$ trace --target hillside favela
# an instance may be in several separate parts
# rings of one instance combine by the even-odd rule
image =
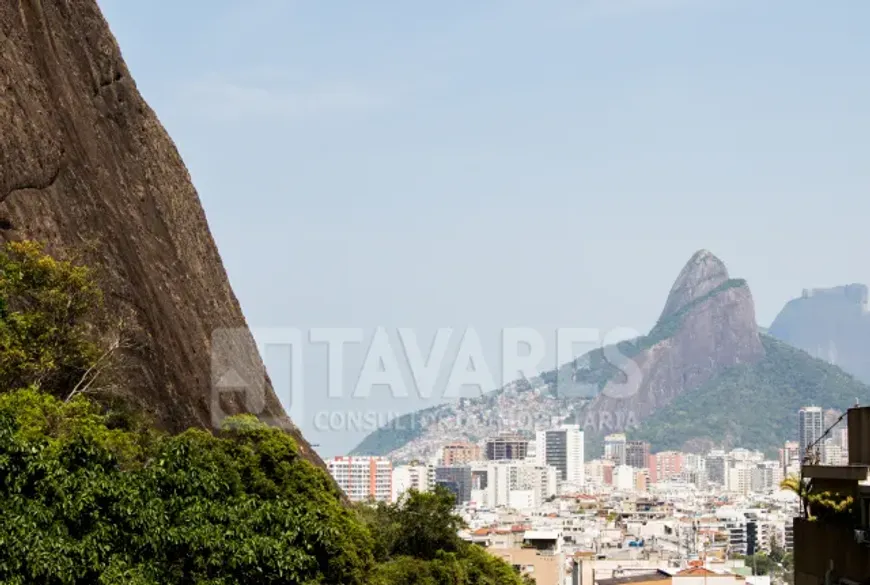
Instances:
[[[233,0],[0,0],[0,585],[870,585],[870,288],[870,74],[870,3],[767,0],[591,0],[392,2]]]

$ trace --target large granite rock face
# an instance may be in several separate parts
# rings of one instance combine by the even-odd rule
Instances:
[[[96,269],[106,297],[106,322],[124,319],[124,333],[130,338],[128,379],[132,391],[163,427],[174,432],[190,426],[210,427],[215,421],[212,399],[214,382],[232,369],[241,392],[223,396],[219,404],[222,414],[250,411],[287,428],[298,440],[307,458],[320,462],[285,414],[270,385],[226,275],[190,177],[171,139],[140,95],[95,0],[16,0],[0,3],[0,226],[3,239],[29,238],[46,242],[49,251],[61,256],[76,254]],[[235,331],[220,351],[222,357],[213,368],[211,340],[214,332],[228,328]]]
[[[679,274],[671,289],[659,320],[674,314],[693,300],[704,296],[720,286],[729,279],[727,268],[721,260],[707,250],[699,250],[689,260]]]
[[[834,364],[865,382],[870,382],[870,312],[868,308],[868,287],[861,283],[835,287],[804,290],[801,296],[788,302],[772,323],[768,333],[814,356]]]
[[[648,337],[645,348],[620,366],[623,372],[608,383],[586,410],[586,426],[601,431],[623,430],[639,422],[683,393],[698,387],[726,369],[736,365],[756,362],[764,358],[765,353],[756,324],[753,298],[745,281],[730,279],[725,265],[710,252],[703,250],[693,255],[680,273],[672,288],[659,321]]]

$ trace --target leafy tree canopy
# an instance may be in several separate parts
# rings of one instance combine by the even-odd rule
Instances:
[[[353,585],[520,585],[524,582],[508,564],[457,538],[461,520],[453,514],[450,494],[412,494],[398,506],[348,508],[325,471],[303,459],[292,437],[249,416],[231,417],[218,433],[195,428],[173,436],[141,425],[117,425],[106,405],[77,390],[89,382],[108,351],[95,342],[87,320],[98,307],[100,296],[88,270],[45,256],[37,244],[13,243],[0,250],[0,574],[0,583],[63,585],[122,584],[237,585],[250,584]]]

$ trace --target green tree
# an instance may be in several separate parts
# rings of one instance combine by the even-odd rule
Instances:
[[[34,582],[75,584],[110,582],[239,584],[248,583],[366,583],[374,564],[369,533],[353,511],[345,508],[324,472],[299,457],[296,445],[287,434],[244,417],[217,437],[203,430],[191,430],[174,437],[107,428],[97,406],[80,396],[66,403],[33,389],[0,395],[0,561],[0,582]]]
[[[396,520],[402,528],[395,545],[394,554],[410,556],[423,559],[432,558],[436,552],[456,552],[460,547],[461,541],[458,536],[458,530],[464,526],[462,520],[453,513],[455,498],[452,492],[438,485],[433,493],[422,493],[411,490],[395,510]]]
[[[785,557],[786,552],[781,543],[779,535],[775,532],[772,532],[770,539],[770,558],[778,563],[782,563]]]
[[[7,389],[21,388],[33,385],[51,391],[71,390],[94,365],[100,355],[97,345],[92,341],[88,320],[100,306],[101,296],[87,268],[57,260],[43,253],[41,245],[33,242],[10,242],[0,250],[0,388]]]
[[[457,537],[463,521],[453,513],[454,494],[439,485],[432,493],[421,493],[411,489],[397,504],[382,504],[360,507],[360,513],[373,534],[375,555],[379,563],[372,581],[376,585],[520,585],[535,583],[531,578],[521,577],[507,563],[491,555],[478,545],[468,543]]]
[[[92,383],[110,351],[95,344],[88,322],[101,297],[87,270],[46,257],[35,243],[15,243],[0,250],[0,426],[0,583],[15,585],[38,583],[54,585],[200,585],[289,584],[298,585],[520,585],[524,584],[507,564],[457,537],[461,521],[453,512],[450,492],[412,493],[401,504],[349,508],[324,470],[303,459],[292,437],[249,416],[231,417],[218,433],[195,428],[173,436],[139,425],[116,425],[105,402],[96,402],[81,389]]]
[[[758,553],[753,555],[749,555],[744,558],[746,566],[752,568],[754,574],[759,575],[771,575],[779,565],[771,557],[763,553]]]

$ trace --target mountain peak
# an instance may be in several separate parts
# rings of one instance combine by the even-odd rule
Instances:
[[[863,306],[868,304],[868,289],[867,285],[859,283],[850,284],[828,288],[822,288],[804,289],[802,293],[802,299],[814,298],[817,299],[840,299],[849,303]]]
[[[870,364],[867,360],[867,348],[870,343],[870,307],[868,303],[868,287],[860,282],[835,287],[804,289],[800,297],[790,300],[777,315],[769,329],[771,335],[818,358],[838,366],[865,382],[870,382]]]
[[[700,249],[693,254],[689,262],[697,261],[709,258],[712,258],[717,261],[721,263],[721,261],[711,252],[707,249]]]
[[[692,301],[709,293],[727,281],[729,276],[726,266],[721,260],[708,250],[702,249],[694,253],[682,269],[672,287],[663,311],[660,320],[675,313]]]

